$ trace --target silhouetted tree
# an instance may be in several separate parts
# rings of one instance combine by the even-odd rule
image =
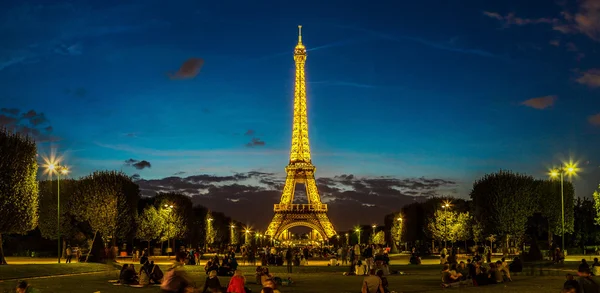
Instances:
[[[486,175],[474,183],[473,188],[470,194],[473,203],[475,219],[482,225],[483,235],[490,235],[492,234],[520,239],[524,236],[527,220],[534,212],[537,203],[535,193],[534,179],[530,176],[514,173],[507,171],[499,171],[499,172]]]

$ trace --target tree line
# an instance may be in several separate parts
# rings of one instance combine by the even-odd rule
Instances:
[[[155,197],[145,198],[141,197],[139,186],[126,174],[113,171],[99,171],[78,179],[60,179],[60,195],[58,191],[57,180],[37,181],[37,150],[35,142],[26,136],[0,129],[0,201],[0,263],[5,264],[2,236],[9,234],[25,234],[33,230],[39,230],[42,237],[56,241],[60,230],[63,254],[67,244],[88,247],[97,257],[105,247],[114,246],[123,243],[135,244],[141,241],[146,242],[146,247],[150,248],[151,242],[164,243],[170,241],[169,246],[175,248],[177,243],[188,246],[199,247],[237,243],[242,225],[236,222],[222,213],[212,212],[202,206],[193,206],[190,197],[177,193],[158,193]],[[60,224],[58,220],[58,203],[60,197]],[[231,228],[232,224],[236,227],[235,231]]]
[[[561,187],[559,180],[549,180],[536,179],[528,175],[501,170],[495,173],[487,174],[475,181],[470,193],[470,200],[459,199],[447,197],[431,198],[405,206],[398,212],[387,215],[385,219],[388,243],[398,246],[406,244],[410,247],[431,247],[435,245],[444,246],[443,241],[452,244],[459,242],[466,247],[475,244],[483,244],[504,247],[542,246],[547,249],[556,248],[562,234],[562,220]],[[566,246],[580,250],[600,242],[600,203],[600,195],[597,191],[592,198],[579,198],[575,196],[573,185],[570,181],[564,181],[564,229]]]

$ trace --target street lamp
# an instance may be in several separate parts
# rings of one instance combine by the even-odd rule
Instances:
[[[378,225],[373,224],[372,227],[372,231],[371,242],[374,243],[376,230],[377,226]]]
[[[65,166],[61,166],[58,161],[50,161],[46,160],[46,170],[48,174],[52,175],[53,173],[57,174],[57,231],[58,253],[58,263],[60,263],[61,253],[61,246],[60,223],[60,175],[68,175],[69,169]]]
[[[360,246],[361,241],[360,237],[361,233],[361,229],[357,227],[355,230],[356,234],[357,232],[358,239],[358,243]]]
[[[170,216],[166,219],[168,219],[167,224],[167,239],[168,245],[167,254],[169,260],[170,256],[169,254],[171,249],[170,245],[171,227],[169,226],[171,223],[171,218]],[[174,205],[164,204],[164,208],[170,213],[172,212]],[[161,249],[162,251],[162,246]]]
[[[447,245],[447,220],[448,214],[447,216],[447,211],[450,207],[450,203],[449,202],[445,202],[442,206],[444,209],[444,216],[445,220],[444,231],[444,246],[446,249]]]
[[[250,229],[246,228],[245,231],[245,244],[248,245],[250,241],[249,240],[249,236],[251,232]]]
[[[349,233],[345,233],[346,243],[347,246],[349,246]]]
[[[398,223],[399,221],[398,228],[396,230],[396,237],[397,245],[400,246],[402,226],[402,221],[403,221],[402,217],[398,217],[396,220]]]
[[[234,233],[235,226],[236,225],[232,224],[230,226],[231,230],[230,243],[232,246],[234,243],[235,231]]]
[[[564,178],[565,173],[570,176],[576,175],[578,169],[576,164],[572,162],[568,162],[570,163],[563,164],[560,168],[551,170],[549,175],[553,178],[560,177],[561,199],[561,210],[562,222],[561,237],[562,245],[561,247],[564,254],[565,247],[564,232],[565,228],[564,201],[564,184],[563,186]]]

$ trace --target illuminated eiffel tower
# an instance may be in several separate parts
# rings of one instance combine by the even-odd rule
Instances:
[[[324,241],[337,234],[327,215],[327,205],[322,203],[317,188],[314,175],[316,168],[312,163],[309,144],[306,93],[305,64],[307,55],[305,47],[302,43],[301,26],[299,26],[298,42],[294,51],[295,68],[294,109],[292,140],[289,165],[285,168],[287,176],[280,203],[273,206],[275,214],[265,234],[275,239],[281,240],[289,237],[289,229],[298,226],[310,227],[313,231],[313,240],[318,235]],[[299,182],[305,185],[308,204],[293,204],[295,188]]]

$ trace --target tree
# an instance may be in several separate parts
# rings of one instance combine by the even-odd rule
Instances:
[[[535,187],[533,177],[521,174],[517,174],[507,171],[499,171],[499,172],[485,175],[484,177],[476,181],[470,194],[473,203],[475,219],[482,225],[484,235],[489,235],[494,234],[504,236],[510,236],[516,239],[522,239],[526,228],[527,219],[534,213],[537,202],[535,194]]]
[[[594,205],[595,213],[595,223],[596,225],[600,225],[600,184],[598,188],[598,189],[594,191],[593,196]]]
[[[456,218],[456,222],[452,226],[452,230],[453,228],[452,234],[457,241],[465,241],[465,246],[467,240],[471,237],[472,233],[470,228],[472,224],[472,218],[468,211],[463,213],[458,213]]]
[[[160,232],[160,241],[168,241],[177,239],[184,236],[186,231],[187,226],[183,224],[183,218],[175,207],[173,208],[161,206],[158,210],[159,217],[161,218],[160,223],[162,224],[162,228]],[[169,245],[170,248],[170,242]],[[172,247],[174,249],[176,248]]]
[[[114,176],[107,175],[106,172],[96,172],[91,175],[81,179],[75,192],[78,199],[78,205],[72,209],[79,221],[83,221],[88,222],[94,234],[90,247],[92,247],[99,233],[105,244],[110,237],[114,237],[117,225],[118,209],[118,199],[120,190]],[[90,253],[87,254],[86,261],[88,260]]]
[[[473,241],[477,243],[481,242],[484,240],[483,237],[483,228],[481,224],[481,223],[474,219],[472,219],[471,230]]]
[[[154,206],[147,206],[143,211],[137,218],[137,229],[136,236],[141,240],[148,242],[148,253],[150,253],[150,242],[161,237],[162,228],[164,224],[163,223],[163,219],[160,214]]]
[[[537,196],[536,200],[538,209],[536,211],[540,213],[543,218],[547,221],[549,243],[552,242],[552,235],[562,235],[562,218],[563,208],[561,204],[561,199],[564,199],[565,233],[572,233],[573,231],[574,210],[575,198],[573,184],[567,181],[563,182],[563,194],[561,197],[561,186],[560,181],[552,180],[536,180],[535,184]]]
[[[39,182],[39,220],[38,227],[40,230],[42,237],[53,240],[57,239],[57,188],[56,181],[47,180]],[[72,196],[76,188],[77,180],[69,179],[62,179],[60,182],[61,191],[60,198],[60,231],[61,237],[66,241],[73,239],[84,232],[80,228],[76,219],[72,212],[71,203],[78,200]]]
[[[456,241],[455,229],[452,227],[455,225],[457,217],[457,213],[446,209],[442,210],[436,210],[433,216],[430,220],[427,226],[431,236],[434,240],[441,241],[449,241],[453,242]]]
[[[385,233],[382,229],[381,231],[376,232],[372,239],[374,245],[375,244],[384,245],[385,243]]]
[[[578,198],[574,210],[574,237],[571,237],[572,244],[575,246],[584,248],[586,245],[593,244],[600,242],[600,227],[594,224],[594,219],[596,216],[595,203],[589,199],[584,199]]]
[[[30,138],[17,133],[10,132],[5,129],[0,129],[0,247],[0,264],[6,264],[2,243],[2,234],[12,234],[14,233],[23,234],[35,228],[38,222],[38,185],[36,179],[38,165],[36,161],[36,157],[37,151],[35,142]]]

